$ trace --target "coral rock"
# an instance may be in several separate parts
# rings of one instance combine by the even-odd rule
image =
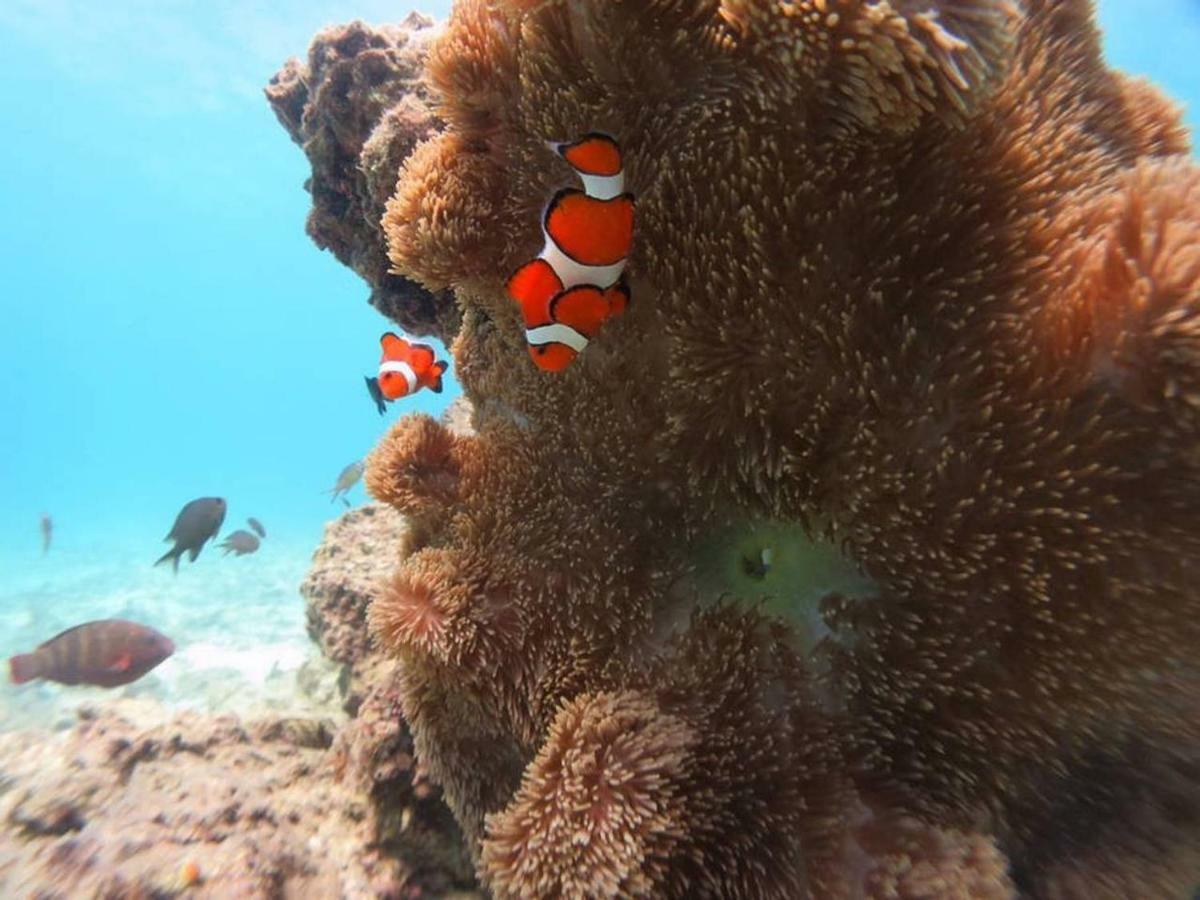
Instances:
[[[360,693],[355,716],[339,733],[333,747],[335,766],[343,779],[369,797],[369,817],[374,823],[376,840],[383,851],[401,860],[408,875],[409,884],[433,896],[445,896],[457,890],[462,898],[473,897],[474,874],[467,848],[440,791],[419,765],[412,738],[401,711],[402,683],[395,663],[376,655],[355,673]]]
[[[296,742],[294,729],[273,721],[245,727],[231,717],[212,719],[188,713],[161,724],[141,724],[113,711],[92,712],[71,730],[55,737],[21,733],[3,737],[4,780],[8,788],[0,804],[0,879],[12,895],[145,897],[172,896],[186,886],[180,880],[181,867],[195,860],[204,878],[191,888],[197,897],[269,898],[284,892],[316,896],[397,894],[407,882],[402,864],[380,852],[363,820],[363,797],[335,781],[328,752],[305,739]]]
[[[306,598],[308,633],[329,659],[345,664],[354,664],[366,657],[372,650],[366,619],[368,604],[389,576],[397,560],[395,548],[406,532],[405,520],[386,506],[368,505],[349,512],[326,526],[324,539],[314,554],[313,563],[299,591]]]
[[[291,59],[273,78],[265,93],[279,120],[313,165],[307,186],[314,200],[306,228],[313,240],[359,274],[371,288],[370,303],[409,332],[447,338],[456,326],[457,312],[450,298],[432,293],[390,269],[380,222],[384,206],[394,189],[397,170],[415,147],[441,129],[420,76],[434,23],[414,13],[402,26],[375,28],[359,22],[326,29],[314,37],[306,63]]]
[[[344,706],[353,717],[334,735],[330,752],[337,778],[365,797],[362,814],[382,852],[403,862],[409,886],[441,895],[452,890],[466,892],[475,885],[472,869],[461,834],[438,789],[420,767],[412,737],[402,715],[404,686],[396,664],[373,647],[365,619],[372,600],[386,592],[397,558],[397,543],[406,541],[411,530],[404,518],[385,506],[370,505],[349,511],[328,526],[301,591],[307,597],[310,631],[328,656],[344,664]]]

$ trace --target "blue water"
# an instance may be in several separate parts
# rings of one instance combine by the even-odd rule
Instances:
[[[196,496],[216,494],[229,498],[231,523],[255,514],[265,522],[273,540],[315,541],[331,506],[319,492],[331,486],[342,466],[369,451],[388,421],[413,408],[437,413],[457,389],[421,396],[378,417],[361,381],[378,363],[378,336],[389,324],[368,307],[364,283],[305,237],[308,162],[287,137],[262,97],[262,87],[288,56],[303,53],[318,27],[360,16],[385,22],[397,12],[394,4],[379,2],[180,3],[139,0],[97,4],[84,0],[7,0],[0,4],[0,36],[8,73],[0,82],[0,265],[4,273],[0,367],[0,569],[22,564],[38,546],[37,518],[44,509],[55,517],[61,562],[72,550],[118,539],[140,542],[152,563],[180,505]]]
[[[277,123],[260,92],[273,72],[326,22],[400,20],[408,10],[387,0],[277,0],[273,3],[55,0],[6,0],[0,6],[0,41],[7,66],[0,84],[0,272],[0,657],[89,616],[128,614],[170,628],[184,658],[198,646],[239,648],[243,677],[260,681],[251,634],[295,664],[284,648],[304,645],[302,607],[294,591],[326,521],[338,511],[323,494],[345,464],[366,454],[391,420],[411,409],[439,413],[458,388],[396,404],[382,420],[366,397],[361,378],[377,364],[377,337],[389,325],[366,304],[366,286],[305,236],[307,161]],[[1108,0],[1099,5],[1112,63],[1150,77],[1187,105],[1190,125],[1200,125],[1200,3],[1195,0]],[[177,576],[150,565],[167,547],[161,542],[183,502],[213,493],[230,500],[225,534],[253,514],[264,521],[270,536],[256,557],[223,559],[210,549]],[[45,510],[56,522],[55,547],[43,560],[37,520]],[[444,17],[449,5],[441,0],[424,11]]]

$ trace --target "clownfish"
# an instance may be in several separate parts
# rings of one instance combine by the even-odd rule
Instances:
[[[425,386],[436,393],[442,392],[442,376],[448,367],[447,361],[436,361],[433,348],[425,344],[413,343],[390,332],[381,337],[382,354],[376,381],[379,393],[389,402],[413,394]]]
[[[535,364],[545,371],[561,371],[581,352],[607,319],[624,311],[631,295],[621,276],[632,244],[635,198],[624,190],[624,175],[619,147],[613,137],[593,131],[574,142],[549,144],[579,175],[584,189],[566,188],[556,192],[543,215],[544,246],[539,256],[518,268],[506,282],[507,294],[521,306],[529,352]]]

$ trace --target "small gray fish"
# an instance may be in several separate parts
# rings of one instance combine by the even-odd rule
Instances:
[[[258,519],[254,517],[248,517],[247,522],[251,529],[261,538],[266,538],[266,532],[264,527]]]
[[[226,502],[223,498],[210,497],[196,499],[186,504],[179,513],[171,530],[164,540],[175,540],[174,547],[157,560],[155,566],[171,559],[175,572],[178,571],[179,559],[186,550],[189,554],[189,560],[194,562],[206,542],[217,534],[226,514]]]
[[[347,465],[340,473],[334,487],[326,493],[331,493],[331,502],[340,497],[345,505],[349,508],[350,504],[344,495],[360,480],[365,469],[365,463],[360,460]]]
[[[48,552],[51,544],[53,529],[53,523],[49,514],[42,513],[40,521],[40,526],[42,537],[43,553]]]
[[[224,549],[226,557],[231,551],[237,556],[253,553],[260,547],[259,538],[246,530],[236,530],[227,537],[219,546]]]

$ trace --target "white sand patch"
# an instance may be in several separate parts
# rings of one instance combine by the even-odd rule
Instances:
[[[69,627],[100,618],[126,618],[153,627],[175,641],[176,654],[134,684],[111,690],[40,683],[22,685],[0,684],[0,732],[21,727],[68,724],[78,705],[141,697],[167,706],[250,716],[258,714],[340,715],[332,685],[338,669],[325,661],[305,632],[305,603],[297,590],[310,564],[311,549],[266,542],[258,554],[241,558],[221,556],[208,546],[194,564],[183,562],[177,575],[167,566],[153,567],[157,547],[124,548],[117,552],[95,548],[69,548],[13,566],[0,563],[0,665],[12,654],[29,651]]]

